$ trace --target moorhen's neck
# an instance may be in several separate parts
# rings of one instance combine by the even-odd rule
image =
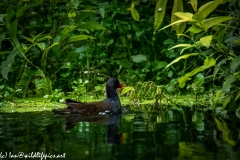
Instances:
[[[112,86],[106,85],[106,90],[107,98],[108,98],[118,97],[118,95],[116,91],[116,90],[117,89]]]

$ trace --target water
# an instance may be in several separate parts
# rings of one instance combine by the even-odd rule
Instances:
[[[214,118],[203,111],[199,112],[194,112],[187,108],[180,110],[167,110],[160,113],[154,113],[130,112],[126,113],[121,116],[114,116],[108,117],[104,116],[86,117],[64,117],[55,115],[51,112],[17,113],[8,114],[4,113],[0,113],[0,160],[11,159],[41,159],[41,153],[44,160],[44,155],[59,157],[50,159],[84,160],[132,160],[136,159],[151,160],[157,159],[162,160],[184,160],[201,159],[232,160],[239,159],[240,155],[240,137],[239,120],[234,115],[226,120]],[[20,158],[23,154],[26,158]]]

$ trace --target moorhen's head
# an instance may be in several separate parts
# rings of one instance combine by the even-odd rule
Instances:
[[[118,88],[123,88],[123,85],[119,83],[119,81],[115,78],[110,78],[107,82],[106,86],[107,88],[111,88],[115,90]]]
[[[123,85],[119,83],[119,81],[115,78],[111,78],[107,81],[106,86],[106,90],[107,96],[108,98],[112,97],[117,96],[117,94],[116,89],[119,88],[123,88]]]

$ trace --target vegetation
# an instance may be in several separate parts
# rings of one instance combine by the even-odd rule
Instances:
[[[124,2],[115,0],[109,1],[86,0],[82,1],[76,0],[21,0],[1,0],[0,5],[0,55],[1,59],[0,100],[11,100],[15,97],[21,98],[32,97],[44,97],[53,101],[62,101],[65,96],[70,96],[81,101],[88,92],[90,96],[98,96],[104,92],[105,79],[109,77],[117,77],[127,86],[122,94],[128,96],[131,102],[139,102],[146,100],[155,99],[157,104],[163,98],[170,100],[168,96],[194,94],[195,100],[199,102],[199,95],[215,97],[212,104],[216,107],[221,101],[223,109],[234,111],[239,108],[240,96],[239,69],[240,59],[239,48],[240,44],[239,31],[240,25],[239,0],[219,0],[209,1],[185,0],[176,0],[172,1],[160,0],[133,1],[128,0]]]

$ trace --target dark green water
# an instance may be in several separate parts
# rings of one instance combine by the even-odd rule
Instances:
[[[135,112],[126,113],[121,116],[115,116],[107,117],[103,116],[93,117],[73,117],[67,118],[55,115],[51,112],[17,113],[8,114],[4,113],[0,113],[0,160],[11,159],[42,159],[37,157],[46,154],[49,156],[61,156],[53,159],[57,159],[78,160],[82,159],[91,160],[132,160],[136,159],[151,160],[159,159],[164,160],[191,160],[198,159],[234,160],[240,159],[240,137],[239,120],[231,117],[226,120],[213,118],[212,116],[201,112],[194,112],[187,108],[180,110],[169,110],[159,114]],[[20,158],[20,154],[24,154],[27,158]]]

